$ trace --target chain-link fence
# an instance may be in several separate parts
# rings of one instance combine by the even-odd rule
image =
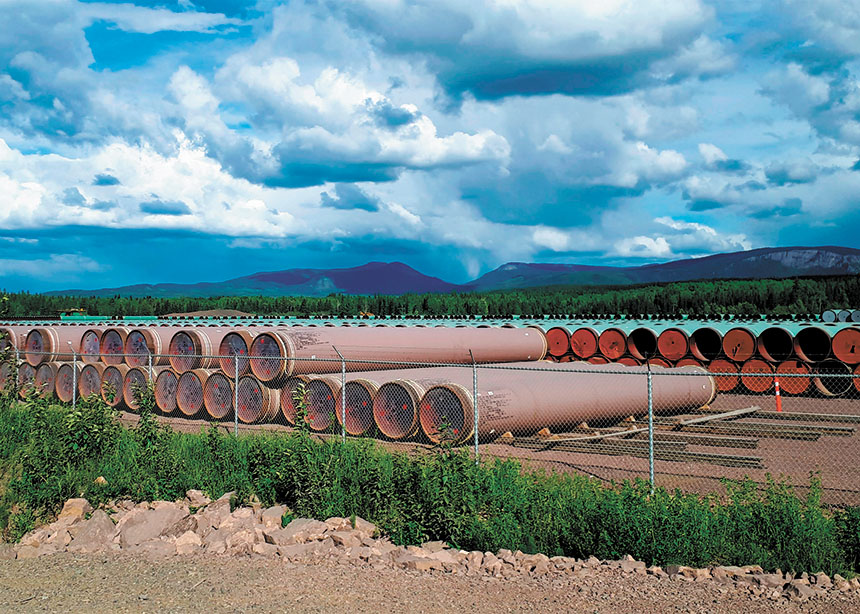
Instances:
[[[725,492],[720,481],[748,478],[763,485],[770,477],[789,480],[801,490],[809,486],[811,473],[820,477],[826,503],[860,505],[860,382],[851,371],[778,372],[769,366],[711,372],[701,368],[571,362],[558,365],[540,360],[487,364],[477,352],[460,349],[470,360],[422,362],[387,359],[387,354],[402,356],[402,349],[333,347],[329,355],[298,358],[289,347],[253,345],[238,335],[219,347],[228,353],[204,353],[195,342],[171,344],[171,353],[127,352],[128,344],[105,352],[104,337],[98,354],[14,349],[0,369],[0,388],[15,387],[21,397],[36,393],[74,406],[82,398],[97,394],[132,423],[144,401],[176,429],[196,430],[208,423],[219,423],[232,432],[303,429],[325,438],[373,438],[390,449],[416,452],[444,447],[465,448],[481,463],[497,458],[518,458],[525,466],[553,472],[583,472],[608,483],[641,477],[661,487],[705,494]],[[433,348],[415,348],[414,356],[433,355]]]

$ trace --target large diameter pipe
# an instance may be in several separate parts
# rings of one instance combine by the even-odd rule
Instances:
[[[19,388],[18,393],[21,398],[26,398],[33,389],[36,369],[28,363],[24,362],[18,366],[18,384]]]
[[[746,390],[753,393],[763,393],[768,391],[773,387],[774,379],[774,370],[770,363],[762,359],[754,358],[743,363],[741,367],[741,383]]]
[[[32,327],[28,326],[12,325],[8,325],[0,328],[5,334],[1,340],[0,338],[0,352],[10,346],[22,350],[25,348],[26,336],[28,334]]]
[[[80,343],[80,358],[85,363],[98,363],[101,358],[100,346],[101,338],[104,328],[89,328],[82,335]]]
[[[809,389],[811,382],[810,374],[811,370],[807,364],[803,362],[795,360],[789,360],[779,364],[776,370],[776,378],[780,384],[780,391],[792,395],[801,395]]]
[[[0,363],[0,392],[6,391],[7,387],[13,385],[14,379],[12,375],[13,371],[13,367],[10,362],[7,361]]]
[[[758,347],[758,343],[756,335],[749,329],[744,327],[736,327],[729,330],[723,337],[722,345],[725,356],[738,363],[742,363],[752,358],[755,354]]]
[[[690,348],[690,342],[687,333],[680,328],[674,327],[662,331],[658,337],[657,344],[657,348],[660,355],[667,360],[673,362],[677,361],[684,357],[688,352]]]
[[[710,362],[708,366],[708,371],[714,374],[714,377],[717,388],[720,392],[730,392],[736,389],[739,383],[739,367],[733,362],[723,359],[717,359]]]
[[[816,364],[814,368],[814,376],[813,381],[817,389],[822,395],[830,397],[841,396],[847,393],[852,387],[852,371],[850,367],[842,362],[834,360],[825,360]]]
[[[640,327],[635,329],[628,335],[627,342],[628,349],[631,355],[640,360],[646,360],[656,354],[657,350],[657,336],[652,329]]]
[[[627,351],[627,336],[620,328],[609,328],[601,332],[598,342],[598,347],[600,354],[611,360],[616,360],[622,357]]]
[[[571,332],[568,328],[561,326],[557,326],[549,329],[546,333],[546,337],[548,349],[548,354],[557,357],[561,357],[571,350]]]
[[[82,366],[78,380],[78,392],[81,398],[87,398],[92,396],[101,394],[101,389],[102,375],[105,365],[98,363],[90,363]]]
[[[176,404],[178,409],[184,416],[189,417],[198,415],[204,409],[204,387],[205,383],[214,370],[204,369],[195,369],[181,374],[178,381],[176,391]]]
[[[574,331],[570,339],[570,344],[572,352],[577,358],[585,360],[595,355],[598,351],[599,334],[595,329],[588,327],[581,327]]]
[[[720,333],[717,329],[710,327],[699,327],[691,333],[689,342],[690,346],[690,353],[698,360],[706,363],[718,358],[722,352],[722,337]]]
[[[540,372],[481,369],[478,378],[479,439],[488,440],[508,432],[517,435],[533,434],[543,428],[564,431],[584,422],[592,424],[605,423],[631,416],[647,415],[648,409],[648,395],[644,367],[625,367],[615,364],[611,367],[585,371],[580,367],[550,367]],[[459,368],[448,374],[449,382],[430,387],[420,400],[420,424],[425,435],[434,443],[450,436],[456,443],[469,442],[474,435],[472,369]],[[683,369],[661,370],[652,377],[652,401],[654,413],[661,414],[693,410],[710,403],[716,396],[715,383],[706,371],[687,366]],[[619,374],[600,372],[610,369],[627,372]],[[665,374],[682,373],[671,377]],[[439,432],[443,424],[446,432]]]
[[[34,367],[47,362],[57,362],[72,361],[74,353],[79,352],[83,331],[78,327],[64,327],[55,326],[35,328],[30,330],[26,337],[25,344],[25,360]]]
[[[357,378],[346,382],[343,393],[346,403],[345,411],[343,411],[342,396],[337,394],[335,412],[338,424],[342,425],[349,436],[361,436],[370,434],[375,424],[373,417],[373,398],[379,389],[379,385],[376,381],[366,378]]]
[[[80,380],[81,368],[80,363],[76,366],[70,363],[63,363],[58,368],[55,380],[55,395],[61,402],[70,403],[75,395],[75,383]]]
[[[792,357],[794,351],[795,343],[791,333],[786,329],[781,327],[771,326],[762,331],[758,338],[758,346],[759,352],[764,359],[772,363],[777,363],[788,360]]]
[[[131,367],[125,375],[123,383],[123,398],[125,403],[129,409],[136,412],[140,410],[140,400],[142,395],[146,393],[148,387],[151,381],[149,367],[137,366],[139,367]],[[155,367],[152,371],[152,376],[155,377],[166,367]]]
[[[169,362],[166,356],[169,340],[175,330],[175,327],[153,327],[149,328],[137,328],[129,332],[124,344],[125,362],[132,367],[146,367],[150,365],[164,365]]]
[[[55,393],[56,378],[60,363],[54,362],[42,362],[36,369],[34,376],[34,384],[41,398],[46,398],[53,397]]]
[[[370,361],[411,362],[436,362],[469,363],[473,357],[478,362],[507,362],[521,360],[540,360],[546,355],[547,345],[545,336],[534,328],[465,328],[461,329],[447,328],[324,328],[294,328],[263,332],[254,339],[251,348],[251,372],[262,382],[268,385],[277,385],[293,374],[310,373],[332,373],[341,371],[340,359],[335,346],[345,358]],[[374,362],[347,362],[347,371],[365,371],[393,368],[398,365],[378,364]]]
[[[169,364],[176,372],[181,373],[202,368],[215,368],[219,366],[218,360],[215,356],[218,351],[222,340],[233,329],[225,328],[214,328],[199,327],[183,329],[173,335],[169,343]]]
[[[297,421],[297,404],[296,395],[300,385],[307,383],[311,376],[307,375],[298,375],[286,379],[280,391],[279,398],[279,404],[281,412],[286,421],[290,425],[295,425]]]
[[[257,379],[246,374],[239,379],[237,394],[238,398],[237,416],[240,421],[248,424],[272,421],[278,414],[280,407],[280,391],[263,386]]]
[[[240,376],[248,373],[250,369],[249,356],[251,344],[258,333],[256,331],[244,330],[234,330],[227,333],[222,339],[219,345],[218,351],[220,368],[227,376],[231,378],[235,377],[235,373],[237,362]]]
[[[125,351],[125,341],[131,329],[127,327],[114,327],[105,329],[102,333],[100,343],[100,348],[101,362],[108,365],[119,365],[123,363],[124,359],[123,355]]]
[[[832,338],[832,353],[835,358],[844,363],[852,365],[860,363],[860,329],[853,327],[848,327],[838,331]]]
[[[177,409],[176,398],[177,385],[179,377],[176,372],[168,368],[158,374],[155,383],[155,400],[157,408],[164,414],[171,414]]]
[[[213,372],[204,383],[203,392],[204,407],[209,417],[214,420],[223,420],[233,416],[234,390],[234,379],[220,372]]]
[[[614,361],[615,363],[620,364],[626,366],[639,366],[643,363],[641,361],[631,356],[624,356]],[[607,364],[605,363],[590,363],[593,364]]]
[[[831,350],[832,341],[829,332],[822,328],[817,326],[808,326],[800,330],[795,336],[793,342],[793,346],[796,356],[805,362],[818,362],[829,357]]]
[[[117,408],[126,408],[123,396],[123,385],[125,376],[130,368],[124,364],[113,364],[106,366],[102,374],[101,394],[102,398],[110,407]]]

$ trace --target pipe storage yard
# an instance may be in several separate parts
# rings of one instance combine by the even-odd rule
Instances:
[[[374,437],[387,446],[458,445],[547,464],[555,471],[584,470],[612,481],[627,479],[649,453],[685,489],[691,477],[744,476],[730,471],[789,473],[801,481],[824,462],[834,437],[849,442],[860,413],[860,324],[835,310],[832,322],[763,319],[669,320],[616,318],[428,319],[212,318],[94,320],[81,324],[34,321],[0,322],[7,362],[0,363],[0,388],[26,399],[33,393],[71,404],[95,394],[129,418],[140,411],[141,393],[151,386],[154,411],[172,424],[198,428],[203,421],[232,424],[232,429],[290,429],[302,423],[316,436]],[[839,497],[860,497],[860,469],[846,470]],[[797,446],[810,446],[807,465]],[[650,401],[654,430],[647,431]]]

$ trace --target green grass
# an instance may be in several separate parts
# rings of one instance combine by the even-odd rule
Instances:
[[[139,425],[132,429],[119,427],[110,409],[95,398],[80,402],[77,412],[32,398],[24,403],[0,402],[0,524],[6,538],[13,541],[38,523],[52,519],[67,498],[82,495],[95,504],[121,498],[145,500],[182,498],[188,489],[201,489],[213,498],[234,490],[240,502],[255,496],[267,505],[285,504],[289,509],[285,517],[361,516],[375,523],[397,543],[408,544],[436,538],[463,548],[494,551],[504,548],[580,557],[617,558],[629,554],[652,565],[758,564],[766,569],[851,574],[860,571],[860,508],[830,509],[820,502],[821,484],[813,475],[808,496],[802,497],[786,483],[771,480],[764,489],[749,481],[725,484],[726,492],[704,497],[659,489],[652,495],[646,482],[626,482],[608,487],[586,476],[527,472],[515,461],[492,460],[476,466],[466,454],[445,449],[419,456],[391,453],[369,441],[317,441],[305,433],[252,435],[235,438],[212,427],[195,434],[178,433],[158,424],[145,409]],[[104,486],[93,483],[99,475],[108,481]]]

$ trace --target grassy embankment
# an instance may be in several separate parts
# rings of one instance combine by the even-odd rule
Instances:
[[[158,424],[147,411],[135,429],[122,428],[105,404],[92,398],[79,403],[76,411],[33,398],[23,403],[0,399],[0,524],[6,538],[13,541],[39,523],[50,519],[68,498],[82,495],[95,504],[121,498],[148,500],[182,498],[187,489],[198,488],[215,497],[234,489],[241,500],[257,496],[264,504],[286,503],[294,516],[322,518],[357,514],[374,522],[400,544],[439,538],[462,548],[494,551],[503,548],[580,557],[619,558],[627,553],[650,564],[758,564],[767,569],[849,574],[860,571],[860,508],[830,509],[820,504],[820,484],[813,476],[809,495],[802,499],[789,485],[774,480],[761,490],[753,483],[728,483],[721,499],[657,490],[652,497],[644,481],[607,487],[585,476],[527,473],[514,461],[490,461],[477,466],[466,454],[442,448],[435,454],[412,456],[385,451],[371,441],[319,442],[306,433],[249,435],[236,438],[212,428],[196,434],[177,433]],[[100,475],[108,481],[102,486],[93,481]]]

